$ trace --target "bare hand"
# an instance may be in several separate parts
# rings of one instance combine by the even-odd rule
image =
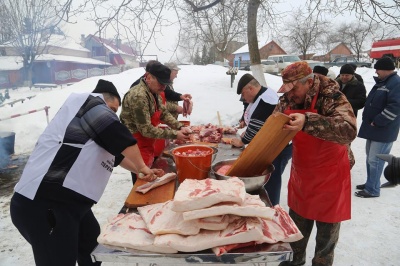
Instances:
[[[192,99],[192,98],[191,94],[184,94],[180,96],[180,99],[186,101],[188,101]]]
[[[178,105],[176,111],[178,114],[182,114],[183,112],[183,107],[179,106]]]
[[[291,119],[288,124],[285,124],[283,128],[285,130],[300,131],[303,129],[305,122],[305,115],[300,113],[292,113],[294,114],[290,114],[289,116]]]
[[[158,177],[160,177],[164,175],[165,174],[164,170],[160,169],[151,169],[153,173],[154,174]]]
[[[148,167],[146,166],[140,169],[138,174],[138,178],[148,182],[155,180],[157,177],[157,175]]]
[[[181,130],[177,132],[177,139],[179,140],[186,141],[190,140],[189,134],[185,132],[185,133]]]
[[[241,120],[239,123],[239,128],[244,128],[246,125],[244,121],[245,120]]]
[[[237,138],[233,138],[231,141],[231,145],[236,147],[240,147],[239,148],[244,146],[244,143],[240,140],[242,139]]]

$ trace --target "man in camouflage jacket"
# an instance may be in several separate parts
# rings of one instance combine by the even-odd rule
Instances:
[[[293,250],[293,261],[284,261],[279,265],[301,265],[305,264],[307,244],[315,221],[317,226],[316,245],[312,265],[328,266],[333,264],[334,250],[338,240],[341,221],[351,219],[351,197],[350,164],[348,156],[348,145],[355,139],[357,132],[357,126],[356,119],[351,106],[346,98],[339,90],[338,84],[331,79],[313,74],[311,69],[306,62],[294,62],[283,70],[282,77],[284,83],[278,92],[285,93],[280,98],[274,112],[281,112],[290,116],[291,120],[283,129],[298,131],[292,142],[293,148],[291,171],[288,186],[288,199],[289,213],[303,235],[303,239],[290,243]]]
[[[156,62],[150,67],[146,76],[140,80],[139,84],[131,88],[124,97],[122,104],[122,110],[120,116],[121,122],[126,125],[130,131],[138,141],[138,145],[144,160],[147,165],[152,165],[154,158],[154,145],[155,139],[170,139],[189,140],[188,134],[190,130],[186,128],[173,117],[162,103],[160,93],[164,90],[167,84],[170,84],[170,70],[159,62]],[[162,122],[171,128],[161,128],[157,126]]]

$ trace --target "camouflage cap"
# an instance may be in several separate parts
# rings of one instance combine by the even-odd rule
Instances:
[[[299,80],[307,76],[312,73],[312,69],[310,67],[307,62],[301,61],[297,62],[295,62],[289,65],[283,70],[281,74],[283,82],[283,84],[279,90],[278,89],[278,93],[285,93],[289,91],[294,87],[298,80]]]

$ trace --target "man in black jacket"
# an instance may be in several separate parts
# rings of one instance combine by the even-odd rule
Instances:
[[[357,80],[354,74],[355,74],[354,69],[350,64],[346,64],[341,67],[339,76],[336,80],[339,84],[340,90],[347,98],[351,105],[354,113],[357,117],[358,110],[363,108],[365,104],[366,98],[366,90],[364,84]]]

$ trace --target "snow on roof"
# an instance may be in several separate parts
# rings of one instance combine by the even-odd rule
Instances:
[[[62,55],[44,54],[40,55],[36,58],[36,61],[49,61],[51,60],[69,62],[73,62],[86,64],[105,65],[110,65],[112,64],[102,61],[91,58],[79,57]]]
[[[0,71],[3,70],[18,70],[22,68],[23,66],[22,57],[16,56],[0,56]]]
[[[248,44],[246,44],[240,48],[231,54],[237,54],[248,53],[249,51]],[[259,42],[258,45],[259,49],[266,45],[269,42]]]
[[[67,36],[59,35],[54,35],[56,34],[52,35],[51,35],[50,39],[47,44],[47,46],[60,47],[60,48],[73,50],[80,51],[90,52],[91,51],[82,46],[78,43],[72,38]],[[0,45],[0,47],[11,47],[15,46],[14,41],[9,41]]]
[[[48,46],[60,47],[66,49],[76,50],[89,52],[89,50],[78,43],[72,38],[68,36],[56,35],[52,35],[47,45]]]

